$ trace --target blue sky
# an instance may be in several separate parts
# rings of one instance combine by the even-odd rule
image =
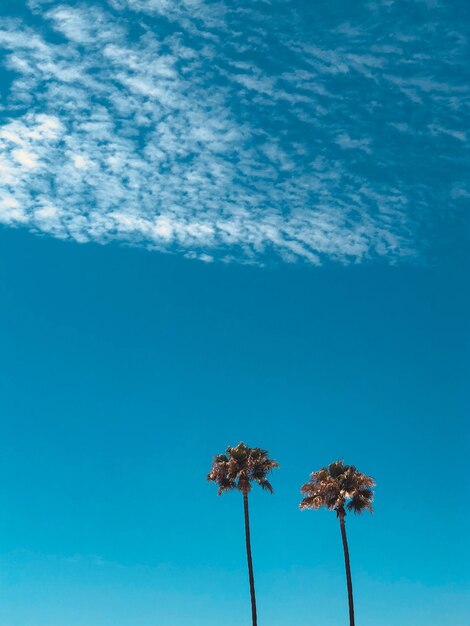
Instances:
[[[22,229],[0,231],[0,320],[2,331],[0,392],[2,416],[0,518],[1,626],[87,626],[249,624],[249,609],[241,498],[231,493],[217,499],[215,487],[204,480],[213,454],[240,440],[267,447],[282,466],[273,476],[274,496],[254,490],[252,500],[254,554],[262,624],[326,625],[346,622],[347,608],[339,529],[333,513],[298,511],[299,488],[310,472],[340,455],[377,478],[375,514],[349,519],[349,534],[360,624],[368,626],[423,625],[468,626],[467,447],[470,303],[465,279],[469,256],[444,259],[435,267],[344,266],[257,268],[199,262],[120,246],[79,245],[31,235]]]
[[[298,511],[299,488],[311,472],[339,456],[377,478],[375,514],[347,518],[359,623],[363,626],[468,626],[468,436],[470,331],[468,189],[468,10],[463,2],[298,3],[143,0],[60,2],[34,0],[0,5],[0,420],[0,626],[248,626],[250,617],[240,496],[231,493],[219,498],[205,479],[213,455],[240,440],[269,449],[282,466],[272,476],[275,494],[252,492],[252,533],[261,625],[327,626],[346,623],[347,603],[339,528],[333,513]]]

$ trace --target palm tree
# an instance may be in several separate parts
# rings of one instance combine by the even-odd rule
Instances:
[[[251,483],[255,482],[272,494],[273,490],[267,478],[271,470],[278,467],[278,463],[268,457],[268,452],[259,448],[252,448],[241,442],[235,447],[227,447],[226,453],[214,457],[211,470],[207,476],[207,480],[215,482],[219,486],[218,495],[235,488],[243,493],[246,549],[247,555],[253,626],[257,626],[257,616],[251,545],[248,499],[248,495],[251,490]]]
[[[366,509],[372,512],[373,488],[375,484],[374,479],[359,472],[356,467],[344,464],[343,460],[339,460],[311,474],[309,481],[301,487],[301,491],[305,496],[300,504],[300,509],[318,509],[324,506],[329,510],[334,510],[339,519],[344,553],[348,594],[350,626],[354,626],[354,606],[349,553],[345,523],[346,509],[357,514],[361,513]]]

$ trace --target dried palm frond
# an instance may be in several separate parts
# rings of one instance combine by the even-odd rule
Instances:
[[[310,478],[301,488],[301,493],[306,494],[300,504],[300,509],[318,509],[324,506],[330,510],[335,510],[338,515],[346,515],[346,509],[355,513],[360,513],[366,509],[372,511],[373,492],[371,488],[375,486],[374,479],[362,473],[354,466],[344,464],[343,460],[339,460],[311,474]]]
[[[278,463],[274,460],[268,457],[268,452],[260,448],[252,448],[241,442],[236,447],[227,447],[226,453],[214,457],[211,470],[207,476],[207,480],[215,482],[219,486],[218,494],[220,495],[226,491],[234,489],[247,493],[251,490],[251,483],[256,482],[264,489],[269,490],[272,494],[273,489],[267,478],[272,469],[279,467]]]

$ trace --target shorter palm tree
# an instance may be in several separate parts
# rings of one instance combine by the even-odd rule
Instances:
[[[366,509],[372,512],[373,488],[375,484],[374,479],[359,472],[356,467],[344,464],[343,460],[339,460],[311,474],[309,481],[301,487],[301,491],[305,496],[300,504],[300,509],[318,509],[322,507],[335,511],[340,523],[345,563],[348,595],[350,626],[354,626],[354,605],[349,553],[345,523],[346,509],[357,514],[361,513]]]
[[[208,480],[216,483],[219,487],[218,495],[230,490],[236,489],[242,492],[244,505],[245,534],[252,613],[252,626],[257,626],[257,614],[251,546],[250,527],[248,501],[248,495],[251,490],[251,483],[255,482],[272,494],[273,490],[267,478],[271,470],[278,467],[278,463],[268,457],[268,452],[259,448],[250,448],[241,442],[235,447],[227,447],[226,453],[214,457],[211,470],[207,476]]]

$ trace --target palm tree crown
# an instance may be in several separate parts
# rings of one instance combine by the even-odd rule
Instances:
[[[259,448],[252,448],[241,442],[236,447],[227,447],[225,454],[218,455],[214,457],[211,470],[207,476],[207,479],[216,483],[219,486],[218,495],[232,489],[236,489],[244,493],[248,493],[251,489],[251,483],[256,482],[263,488],[272,493],[273,489],[267,477],[272,469],[279,467],[278,463],[274,460],[268,458],[268,452]]]
[[[367,509],[372,512],[373,488],[375,484],[374,479],[358,471],[356,467],[351,465],[345,465],[342,460],[338,460],[310,475],[310,480],[301,487],[301,491],[305,496],[300,504],[300,509],[318,509],[324,506],[328,509],[336,511],[337,516],[346,516],[346,509],[355,513],[360,513]]]

